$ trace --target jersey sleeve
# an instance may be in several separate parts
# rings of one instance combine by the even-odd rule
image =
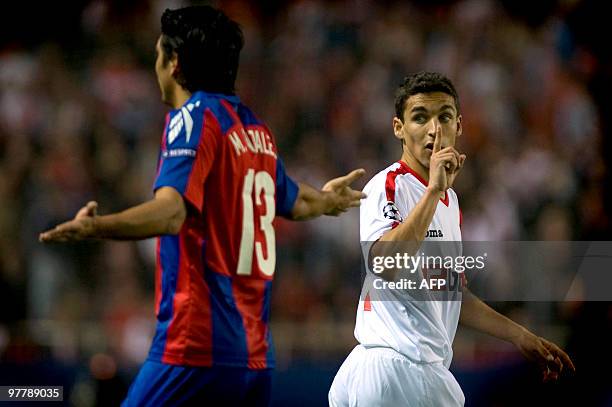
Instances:
[[[282,159],[279,156],[276,161],[276,213],[281,216],[289,216],[297,198],[299,188],[295,181],[292,180],[286,173]]]
[[[183,107],[182,109],[169,115],[160,150],[160,156],[157,175],[154,185],[154,191],[162,187],[171,187],[177,190],[189,204],[199,211],[202,211],[204,195],[204,182],[212,166],[217,148],[220,130],[217,121],[208,109],[204,112],[200,109],[196,109],[190,112],[187,108]]]
[[[362,203],[360,210],[360,240],[363,242],[373,242],[377,240],[385,233],[401,224],[411,209],[406,206],[408,201],[403,194],[410,191],[400,191],[395,181],[396,174],[390,172],[387,174],[379,174],[371,180],[364,190],[367,196]]]

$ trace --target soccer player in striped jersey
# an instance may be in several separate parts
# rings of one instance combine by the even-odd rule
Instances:
[[[358,169],[345,176],[331,180],[320,191],[302,183],[296,184],[286,173],[271,131],[235,94],[234,86],[243,39],[240,27],[220,11],[210,7],[202,6],[165,11],[161,19],[162,32],[156,44],[157,57],[155,67],[163,101],[173,108],[166,117],[154,189],[154,199],[116,214],[97,216],[95,202],[90,202],[78,212],[74,219],[40,235],[42,242],[79,240],[88,238],[141,239],[157,236],[157,255],[155,305],[157,327],[149,355],[129,391],[124,406],[158,405],[268,405],[270,400],[271,369],[275,366],[269,321],[271,288],[276,262],[274,218],[278,215],[297,220],[326,215],[337,215],[360,204],[363,194],[348,187],[365,172]]]
[[[412,255],[443,256],[447,254],[461,255],[461,215],[457,196],[451,187],[467,157],[455,149],[455,141],[462,131],[457,93],[451,81],[440,74],[423,72],[406,77],[395,98],[396,116],[393,120],[394,135],[402,142],[402,158],[374,176],[363,190],[367,195],[360,208],[360,238],[366,248],[363,255],[368,257],[367,273],[357,312],[355,336],[359,343],[348,356],[335,377],[329,393],[330,406],[461,406],[466,401],[459,385],[448,369],[452,359],[452,343],[459,323],[511,342],[527,357],[541,365],[544,380],[556,380],[563,368],[574,368],[569,356],[557,346],[498,313],[470,293],[463,283],[466,279],[452,270],[440,269],[458,281],[446,297],[428,297],[420,290],[381,288],[380,278],[393,282],[400,281],[401,272],[395,268],[375,274],[369,264],[373,257],[382,255],[388,257],[405,250]]]

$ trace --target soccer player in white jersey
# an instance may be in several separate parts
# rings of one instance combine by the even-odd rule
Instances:
[[[393,119],[394,135],[403,142],[401,159],[373,177],[363,190],[367,196],[362,203],[360,211],[360,237],[362,242],[375,242],[365,249],[367,274],[357,312],[355,336],[359,342],[339,369],[329,392],[330,406],[462,406],[465,400],[462,390],[449,370],[452,357],[452,344],[458,323],[511,342],[529,359],[537,363],[542,369],[543,381],[556,380],[564,368],[574,370],[573,362],[563,350],[495,311],[468,291],[466,286],[462,284],[459,300],[417,301],[408,290],[372,290],[372,280],[381,277],[388,281],[399,281],[397,270],[374,275],[369,265],[375,255],[389,254],[387,245],[396,244],[418,256],[425,245],[444,251],[459,247],[455,255],[460,254],[461,218],[457,195],[451,188],[467,157],[454,148],[456,140],[461,134],[462,128],[457,92],[450,80],[439,73],[421,72],[405,78],[398,90],[395,103],[396,115]],[[459,281],[466,281],[461,274]]]

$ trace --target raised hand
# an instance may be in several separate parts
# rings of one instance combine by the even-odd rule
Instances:
[[[325,212],[326,215],[337,216],[352,207],[358,207],[360,204],[360,200],[367,196],[362,192],[357,190],[353,190],[350,185],[365,174],[365,169],[357,169],[350,172],[349,174],[330,180],[323,186],[322,191],[333,193],[332,198],[333,203],[328,211]]]
[[[466,154],[460,154],[455,148],[450,146],[443,149],[441,148],[442,136],[442,128],[438,127],[435,138],[430,162],[429,173],[429,185],[436,190],[440,192],[444,192],[453,185],[454,181],[462,167],[466,158]]]
[[[94,201],[90,201],[78,211],[74,219],[59,225],[54,228],[40,234],[38,239],[42,242],[64,242],[81,240],[93,237],[95,229],[95,218],[97,215],[97,210],[98,204]]]

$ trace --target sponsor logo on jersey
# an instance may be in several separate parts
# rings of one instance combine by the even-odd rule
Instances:
[[[428,238],[440,238],[444,237],[443,234],[442,230],[438,229],[439,230],[432,229],[434,230],[428,230],[426,233],[425,237]]]
[[[383,208],[383,214],[384,218],[392,220],[399,222],[403,222],[403,219],[397,207],[393,201],[387,201],[384,207]]]
[[[189,143],[191,137],[193,126],[193,120],[190,113],[192,112],[194,108],[200,106],[200,100],[195,103],[190,103],[185,106],[181,107],[180,111],[173,116],[169,124],[168,141],[169,145],[173,143],[177,138],[181,132],[184,127],[186,131],[186,142]]]
[[[196,150],[192,149],[184,148],[179,148],[175,149],[172,149],[165,151],[162,152],[162,157],[164,158],[181,157],[195,157],[196,155]]]

